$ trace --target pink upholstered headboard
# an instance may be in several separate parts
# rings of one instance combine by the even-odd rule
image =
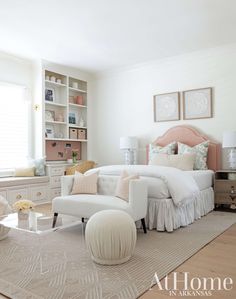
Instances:
[[[176,141],[176,142],[180,142],[186,144],[190,146],[194,146],[210,139],[201,134],[195,129],[192,128],[188,126],[184,126],[180,125],[182,126],[176,126],[169,129],[164,135],[157,138],[153,143],[153,144],[157,144],[161,146],[165,146],[171,142]],[[208,157],[207,162],[208,168],[215,171],[220,169],[221,165],[221,144],[211,141],[210,142],[208,153]],[[148,162],[149,149],[147,145],[147,164]]]

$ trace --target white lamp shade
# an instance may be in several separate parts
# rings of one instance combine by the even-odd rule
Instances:
[[[236,147],[236,131],[225,131],[223,134],[223,145],[222,143],[223,148],[232,148]]]
[[[127,137],[121,137],[120,140],[120,149],[137,149],[138,147],[138,141],[136,137],[133,137],[129,136]]]

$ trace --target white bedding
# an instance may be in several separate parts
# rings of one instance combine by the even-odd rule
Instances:
[[[198,186],[201,191],[209,188],[212,187],[213,183],[214,172],[211,170],[195,170],[193,171],[186,171],[186,173],[190,174],[194,179],[196,182]]]
[[[182,226],[185,226],[190,224],[213,210],[214,206],[214,193],[212,188],[213,176],[214,172],[210,170],[192,171],[182,171],[166,167],[150,166],[144,165],[140,167],[140,165],[130,166],[119,166],[107,166],[99,168],[100,174],[107,175],[120,175],[123,169],[126,169],[130,172],[134,172],[138,173],[142,179],[147,181],[148,187],[148,209],[146,219],[147,225],[149,229],[155,229],[159,231],[163,231],[166,230],[170,232]],[[171,182],[172,189],[180,183],[182,184],[182,185],[179,191],[186,187],[188,182],[192,183],[194,180],[194,190],[198,189],[199,193],[195,196],[191,196],[180,205],[176,205],[172,198],[173,190],[169,190],[169,184],[167,184],[164,178],[159,178],[161,170],[166,174],[172,171],[172,176],[167,174],[168,178]],[[185,175],[181,176],[183,180],[180,182],[179,177],[175,181],[175,176],[181,173]],[[88,172],[98,171],[93,169]],[[153,174],[158,169],[157,175]],[[186,177],[191,178],[185,180]],[[188,188],[189,192],[192,188]]]

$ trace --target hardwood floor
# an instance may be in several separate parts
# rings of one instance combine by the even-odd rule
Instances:
[[[225,232],[210,243],[193,256],[188,260],[178,267],[174,272],[182,273],[183,272],[189,272],[190,279],[194,277],[221,277],[219,278],[231,277],[234,282],[233,289],[230,291],[218,291],[212,292],[212,296],[197,296],[196,298],[226,299],[230,298],[235,299],[236,297],[236,260],[235,256],[236,252],[236,224],[235,224]],[[173,298],[177,299],[182,298],[194,298],[189,296],[182,297],[178,296],[170,296],[168,292],[164,291],[160,291],[156,285],[153,289],[145,293],[140,299],[162,299]],[[169,276],[172,278],[172,275]]]
[[[220,299],[236,298],[236,260],[235,256],[236,252],[236,224],[235,224],[225,232],[210,243],[193,256],[188,260],[181,265],[170,274],[170,283],[174,272],[181,274],[183,272],[189,272],[189,278],[198,277],[221,277],[219,278],[231,277],[234,282],[233,289],[230,291],[218,291],[212,292],[212,296],[191,296],[193,297],[188,296],[183,297],[177,296],[171,296],[165,291],[160,291],[157,286],[153,286],[152,290],[148,291],[139,298],[142,299],[162,299],[173,298],[177,299],[181,298],[185,298],[187,299],[195,297],[203,298]],[[38,211],[47,212],[49,207],[45,205],[37,209]],[[7,298],[1,295],[0,294],[0,299]],[[180,280],[182,277],[180,275]]]

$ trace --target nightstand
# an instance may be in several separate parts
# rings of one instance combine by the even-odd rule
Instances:
[[[215,206],[217,207],[220,205],[230,205],[231,210],[232,209],[236,209],[236,171],[230,170],[218,170],[220,171],[216,171],[215,176],[214,184],[215,198]]]

